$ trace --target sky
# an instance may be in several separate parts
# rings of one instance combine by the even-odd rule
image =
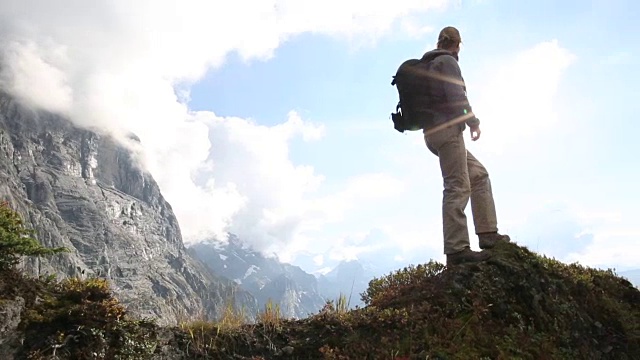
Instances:
[[[464,41],[459,60],[472,106],[481,123],[482,137],[474,143],[465,132],[467,147],[489,170],[498,214],[498,229],[529,249],[560,260],[622,271],[640,267],[640,222],[636,220],[640,167],[634,146],[638,137],[640,28],[636,20],[640,3],[629,0],[558,1],[460,0],[399,0],[392,2],[352,0],[324,0],[151,1],[5,0],[0,3],[0,85],[28,105],[63,114],[79,125],[119,136],[134,131],[142,145],[126,144],[140,153],[141,165],[151,172],[176,213],[186,245],[205,240],[225,241],[227,233],[234,233],[251,246],[311,272],[323,272],[341,260],[358,259],[379,264],[386,270],[434,260],[444,261],[441,218],[442,182],[437,158],[426,149],[421,132],[397,133],[389,117],[399,99],[390,82],[400,63],[434,48],[440,28],[457,26]],[[478,249],[469,206],[467,210],[472,249]]]

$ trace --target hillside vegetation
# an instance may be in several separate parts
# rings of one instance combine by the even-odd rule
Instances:
[[[187,321],[173,328],[163,328],[148,320],[132,318],[112,295],[105,279],[76,279],[28,278],[15,269],[15,255],[54,256],[65,249],[42,249],[26,252],[15,246],[6,246],[7,241],[27,240],[33,250],[34,244],[17,216],[5,205],[0,212],[0,259],[12,260],[0,267],[0,359],[340,359],[640,359],[640,291],[614,272],[594,269],[574,264],[566,264],[541,256],[515,244],[503,244],[495,249],[495,256],[486,263],[448,268],[436,262],[407,267],[371,281],[367,290],[361,295],[366,307],[347,311],[343,298],[328,302],[323,310],[302,320],[283,319],[276,306],[266,305],[255,324],[243,324],[241,310],[231,307],[224,317],[210,321]]]

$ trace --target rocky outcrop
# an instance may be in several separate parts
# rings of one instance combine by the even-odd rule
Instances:
[[[0,200],[8,201],[23,217],[28,225],[35,230],[37,239],[47,247],[68,247],[72,252],[43,259],[30,259],[23,264],[24,270],[33,275],[55,274],[60,276],[95,277],[107,278],[114,287],[113,291],[129,311],[140,316],[156,318],[162,324],[171,324],[194,317],[213,319],[221,315],[229,302],[245,308],[251,314],[257,311],[255,299],[232,282],[218,277],[187,253],[182,241],[179,225],[170,205],[166,202],[152,176],[139,166],[132,152],[115,141],[112,137],[75,126],[65,118],[25,107],[6,94],[0,92]]]
[[[6,360],[10,360],[14,359],[16,353],[20,347],[23,334],[16,330],[21,321],[21,315],[24,310],[25,302],[22,297],[15,297],[15,300],[2,300],[0,303],[0,359]]]

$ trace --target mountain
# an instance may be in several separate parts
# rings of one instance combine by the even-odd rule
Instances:
[[[336,300],[342,295],[346,297],[348,307],[353,308],[357,306],[361,307],[365,304],[361,301],[360,296],[367,288],[370,282],[374,277],[379,276],[378,272],[370,265],[365,266],[361,261],[357,260],[341,261],[333,270],[326,274],[318,276],[319,292],[331,299]]]
[[[324,305],[326,301],[318,290],[318,282],[314,276],[303,271],[300,267],[280,262],[276,257],[267,257],[243,244],[237,236],[230,234],[228,241],[224,244],[216,241],[206,241],[189,246],[189,252],[209,267],[214,273],[235,281],[240,287],[253,295],[257,300],[260,308],[264,308],[269,302],[279,305],[282,315],[288,318],[303,318],[313,313],[317,313]]]
[[[227,304],[242,306],[255,314],[257,303],[252,296],[232,282],[215,276],[201,263],[191,257],[184,246],[177,220],[170,206],[165,200],[152,176],[139,166],[132,153],[109,136],[74,126],[68,119],[51,113],[27,108],[5,93],[0,92],[0,200],[7,201],[25,220],[28,226],[35,229],[37,239],[47,247],[67,247],[72,252],[45,259],[32,259],[25,262],[22,268],[31,275],[55,274],[62,277],[98,277],[108,279],[116,296],[135,314],[156,319],[161,323],[170,324],[193,317],[214,319],[222,315]]]

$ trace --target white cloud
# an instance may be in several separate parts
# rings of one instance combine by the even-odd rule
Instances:
[[[449,0],[402,0],[391,3],[357,0],[301,1],[285,0],[250,0],[215,2],[202,0],[126,1],[95,1],[83,3],[68,0],[45,4],[35,0],[5,0],[0,5],[0,17],[4,66],[2,73],[6,85],[35,104],[74,113],[76,121],[86,124],[117,125],[125,126],[146,120],[129,116],[114,118],[113,111],[103,113],[105,108],[123,108],[115,114],[128,113],[130,107],[146,110],[145,104],[137,104],[138,97],[153,89],[159,82],[172,87],[178,83],[198,80],[210,67],[220,66],[229,52],[236,51],[245,59],[268,58],[281,43],[292,36],[307,32],[327,34],[342,37],[377,37],[389,31],[397,21],[409,15],[416,16],[426,11],[445,7]],[[59,99],[51,99],[41,96],[44,89],[53,91]],[[96,115],[89,116],[96,105],[102,105]],[[105,100],[96,99],[95,94],[105,92]],[[170,99],[155,98],[166,102]]]
[[[213,146],[206,159],[199,159],[200,168],[192,174],[195,185],[199,187],[208,184],[213,188],[233,188],[237,197],[228,197],[231,202],[228,207],[225,230],[229,230],[243,239],[250,239],[258,249],[263,249],[274,243],[281,244],[290,242],[297,233],[302,220],[308,196],[317,190],[324,178],[316,174],[312,167],[304,165],[294,165],[289,158],[289,141],[298,135],[308,140],[316,140],[322,136],[323,127],[302,121],[297,114],[292,112],[285,123],[270,127],[257,125],[248,120],[237,118],[220,118],[209,112],[200,112],[196,114],[198,120],[208,126],[208,140]],[[207,229],[210,225],[201,221],[185,228],[185,241],[194,241],[201,237],[202,231],[193,231],[199,228]],[[206,201],[210,209],[207,216],[216,217],[220,214],[217,204]],[[172,198],[176,198],[183,191],[179,186],[165,190]],[[196,199],[184,203],[185,210],[190,207]]]
[[[593,242],[593,225],[598,222],[600,218],[578,218],[575,207],[563,202],[551,202],[543,203],[539,200],[531,203],[526,210],[521,208],[519,211],[524,217],[523,221],[512,228],[514,230],[510,234],[517,243],[528,246],[533,251],[565,261],[569,255],[579,249],[583,249]]]
[[[321,275],[325,275],[331,272],[334,269],[331,267],[323,267],[313,272],[313,274],[317,276]]]
[[[640,265],[637,255],[640,250],[640,244],[638,240],[640,236],[640,227],[637,223],[637,219],[632,215],[626,215],[635,213],[630,209],[624,214],[616,210],[605,211],[601,209],[590,211],[580,210],[576,211],[584,229],[593,235],[593,240],[585,247],[576,248],[566,257],[567,261],[576,261],[584,265],[605,268],[610,267],[620,269],[639,269]]]
[[[72,98],[72,89],[66,84],[65,73],[49,63],[53,61],[64,59],[64,51],[59,48],[54,48],[40,51],[34,43],[9,42],[4,44],[3,63],[6,67],[0,74],[0,88],[12,88],[15,95],[28,101],[30,105],[36,105],[46,110],[56,112],[64,111],[70,107]]]
[[[402,20],[401,24],[402,28],[406,34],[414,38],[420,38],[426,34],[432,34],[435,30],[433,26],[423,25],[417,18],[413,17],[407,17]],[[427,50],[431,50],[432,46]]]
[[[547,131],[559,125],[556,112],[556,97],[559,83],[565,70],[575,61],[576,57],[568,50],[560,46],[557,39],[540,43],[531,48],[505,60],[498,60],[490,65],[492,70],[486,72],[490,77],[482,80],[487,85],[469,84],[471,88],[478,90],[470,91],[470,100],[476,114],[481,121],[483,147],[495,152],[501,152],[510,147],[539,136],[543,131]]]
[[[295,202],[291,202],[291,211],[285,211],[283,217],[290,225],[287,233],[281,232],[276,238],[261,226],[246,226],[254,231],[245,235],[265,251],[277,251],[279,257],[282,261],[291,262],[295,260],[297,255],[302,253],[321,254],[324,265],[329,260],[338,260],[353,259],[359,254],[370,252],[390,244],[385,236],[380,236],[379,232],[368,229],[372,223],[365,224],[364,230],[359,230],[362,223],[356,217],[369,209],[383,209],[400,194],[402,194],[406,188],[402,181],[388,174],[380,173],[372,173],[354,176],[345,180],[342,190],[327,194],[313,193],[297,197]],[[240,213],[234,220],[233,233],[241,232],[243,224],[256,224],[258,217]],[[374,218],[368,220],[375,223]],[[385,212],[381,211],[377,216]],[[268,193],[270,188],[266,188]]]
[[[443,8],[451,2],[446,0],[423,1],[425,0],[403,0],[392,2],[357,0],[346,1],[342,0],[311,1],[302,2],[295,0],[278,1],[276,6],[280,11],[280,18],[290,33],[298,33],[308,31],[349,36],[367,34],[379,35],[391,29],[395,20],[410,15],[416,15],[427,10]]]
[[[327,214],[323,222],[338,222],[343,220],[349,211],[359,208],[365,208],[373,202],[392,198],[398,196],[404,192],[407,188],[402,180],[388,174],[382,173],[374,173],[370,174],[363,174],[347,179],[345,188],[339,192],[317,199],[309,205],[309,211],[313,213],[318,213]]]
[[[288,154],[288,142],[294,135],[310,141],[322,137],[322,128],[306,124],[293,112],[282,125],[266,128],[242,119],[217,117],[213,114],[193,114],[187,106],[189,85],[203,76],[209,68],[221,66],[229,53],[236,51],[246,60],[269,58],[282,42],[297,34],[311,32],[355,40],[362,38],[372,40],[394,28],[398,20],[448,6],[449,0],[400,0],[392,3],[357,0],[302,1],[292,0],[257,0],[221,1],[189,0],[139,1],[107,0],[84,2],[65,0],[50,2],[31,0],[5,0],[0,3],[0,85],[29,104],[68,115],[80,126],[99,127],[116,134],[131,130],[140,137],[146,153],[145,162],[174,208],[187,240],[210,234],[221,236],[228,229],[257,237],[263,246],[276,238],[288,242],[301,228],[317,226],[301,219],[327,210],[330,203],[349,209],[348,203],[362,197],[362,189],[376,190],[368,180],[359,180],[362,187],[349,189],[328,201],[305,204],[307,194],[317,187],[322,178],[309,166],[291,164]],[[383,176],[369,181],[388,181]],[[207,171],[214,178],[203,178]]]
[[[634,217],[626,214],[633,214],[633,205],[618,202],[614,204],[599,201],[592,198],[545,201],[540,200],[549,195],[542,193],[532,193],[521,201],[521,205],[516,210],[518,219],[510,221],[509,233],[514,241],[540,254],[555,258],[566,263],[577,262],[585,266],[602,267],[614,267],[620,269],[640,268],[640,263],[637,259],[638,239],[640,229]]]
[[[637,255],[640,251],[640,244],[637,239],[640,238],[640,228],[635,226],[611,228],[595,234],[593,243],[586,248],[575,252],[566,260],[571,261],[576,261],[584,265],[602,268],[615,268],[620,270],[639,269],[640,265]]]
[[[354,231],[347,231],[333,238],[332,242],[325,242],[323,246],[317,247],[316,251],[323,251],[325,261],[324,264],[357,259],[364,263],[372,265],[383,273],[404,265],[425,263],[432,259],[444,262],[442,232],[442,226],[439,218],[429,217],[427,221],[419,222],[418,228],[408,223],[394,222],[389,225],[382,225],[377,223],[368,230]]]

